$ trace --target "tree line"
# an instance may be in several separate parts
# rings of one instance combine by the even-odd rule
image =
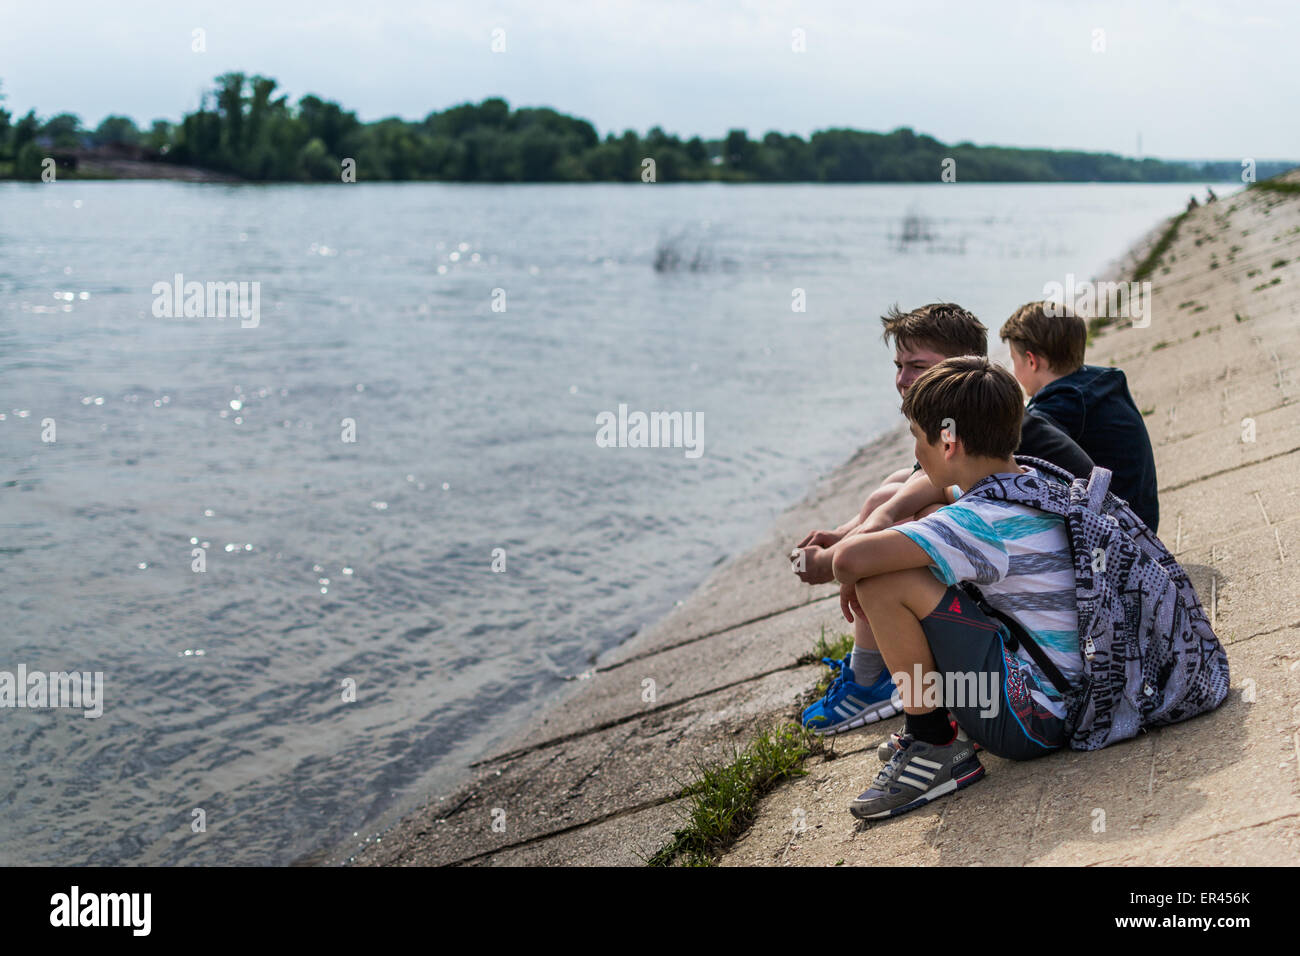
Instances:
[[[1238,162],[1194,163],[1129,158],[1107,153],[981,146],[968,142],[949,145],[905,127],[883,134],[844,128],[821,130],[807,138],[770,131],[759,140],[736,128],[720,139],[680,138],[656,126],[643,136],[631,130],[601,138],[590,122],[546,108],[511,108],[501,97],[458,105],[413,122],[394,117],[365,123],[336,103],[308,93],[292,105],[272,78],[235,72],[220,75],[197,109],[177,123],[157,119],[145,130],[127,116],[108,116],[93,130],[83,128],[76,114],[61,113],[42,120],[32,110],[17,120],[0,105],[0,174],[22,179],[39,179],[42,161],[53,152],[119,150],[154,161],[196,167],[255,181],[340,181],[345,160],[353,159],[357,180],[385,181],[538,182],[695,182],[935,182],[945,171],[959,182],[1180,182],[1237,180],[1242,169]],[[1290,163],[1259,163],[1260,179],[1290,167]]]

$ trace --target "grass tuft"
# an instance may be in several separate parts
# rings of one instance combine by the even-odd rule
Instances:
[[[646,861],[651,866],[713,866],[722,852],[754,821],[759,799],[783,779],[807,775],[802,765],[807,756],[821,751],[822,741],[796,724],[788,723],[761,732],[744,750],[735,749],[731,763],[712,765],[696,764],[696,781],[684,789],[681,795],[690,798],[691,804],[685,826],[675,831],[670,841]]]
[[[827,642],[825,626],[813,650],[797,659],[796,663],[802,665],[819,663],[823,658],[838,660],[846,656],[854,646],[854,638],[851,633],[843,634]],[[832,677],[832,671],[828,666],[825,677],[819,681],[811,695],[811,700],[819,699],[825,692]]]
[[[825,753],[822,740],[792,721],[762,731],[744,750],[734,748],[731,762],[707,764],[696,761],[692,782],[682,787],[677,796],[691,800],[684,826],[676,830],[668,843],[645,861],[651,866],[714,866],[718,858],[753,822],[759,799],[782,780],[807,774],[802,765],[808,756]],[[796,664],[813,664],[824,658],[842,659],[853,646],[854,638],[851,632],[828,639],[824,625],[814,649],[798,658]],[[823,695],[833,672],[827,667],[826,676],[813,693],[813,700]]]
[[[1102,330],[1113,322],[1113,318],[1109,316],[1096,316],[1087,319],[1087,340],[1089,344]]]
[[[1179,228],[1187,217],[1189,213],[1185,212],[1175,217],[1157,242],[1148,254],[1137,267],[1134,274],[1134,281],[1144,281],[1151,277],[1160,261],[1177,237]]]
[[[1294,182],[1284,182],[1273,179],[1256,182],[1252,188],[1282,194],[1293,194],[1300,193],[1300,183]]]
[[[801,665],[818,663],[824,658],[839,659],[843,658],[853,646],[854,639],[852,634],[842,634],[828,641],[824,625],[818,640],[813,649],[798,658],[795,663]]]

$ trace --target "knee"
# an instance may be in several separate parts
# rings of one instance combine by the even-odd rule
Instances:
[[[945,588],[927,568],[921,567],[887,573],[859,581],[856,588],[858,600],[865,612],[871,607],[906,606],[921,618],[936,604]]]
[[[900,577],[907,572],[892,572],[858,580],[856,587],[856,592],[859,602],[865,611],[871,606],[881,606],[900,603],[901,593],[899,587]]]

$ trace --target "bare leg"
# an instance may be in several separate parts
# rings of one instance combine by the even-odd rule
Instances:
[[[913,473],[913,468],[909,467],[905,467],[889,475],[882,484],[900,484],[904,483],[910,478]]]
[[[868,619],[855,613],[854,628],[855,647],[870,651],[877,651],[878,647]]]
[[[870,622],[873,635],[883,635],[878,645],[890,673],[913,675],[918,664],[922,675],[935,672],[936,664],[920,623],[938,604],[947,588],[926,568],[915,568],[860,580],[856,587],[857,597]],[[912,714],[927,713],[935,708],[920,705],[924,680],[909,680],[907,688],[910,692],[903,701],[905,712]]]
[[[870,620],[856,615],[854,623],[855,646],[864,649],[874,651],[879,649],[873,633]],[[896,527],[914,520],[918,520],[938,510],[942,506],[937,504],[928,506],[910,517],[897,522],[891,527]],[[926,569],[922,569],[929,577],[933,577]],[[937,604],[938,597],[934,600]]]

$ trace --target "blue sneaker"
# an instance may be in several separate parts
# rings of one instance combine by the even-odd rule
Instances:
[[[829,736],[860,728],[898,714],[902,711],[901,699],[887,669],[883,669],[879,678],[871,686],[863,686],[854,682],[854,674],[849,664],[850,656],[842,660],[823,658],[824,662],[837,671],[837,675],[822,698],[803,711],[802,725],[820,736]]]

